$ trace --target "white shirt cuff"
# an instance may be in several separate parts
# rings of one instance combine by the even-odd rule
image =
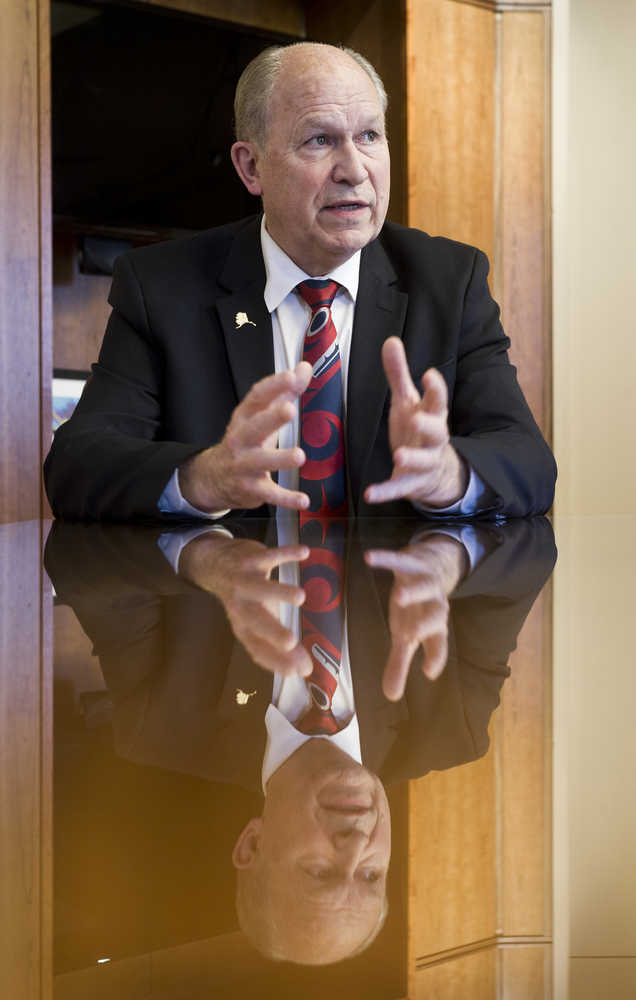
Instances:
[[[464,496],[451,506],[443,508],[433,508],[418,502],[413,504],[417,509],[423,512],[443,517],[451,515],[473,515],[483,508],[488,506],[493,493],[470,465],[469,467],[469,481]]]
[[[212,513],[201,511],[190,504],[182,495],[180,488],[177,468],[173,473],[158,501],[158,508],[163,513],[180,514],[201,519],[214,520],[226,515],[230,509]]]
[[[179,560],[182,551],[189,542],[203,534],[209,533],[222,534],[229,538],[234,538],[231,532],[221,526],[206,526],[197,526],[184,531],[163,533],[158,540],[158,546],[176,574],[179,570]]]

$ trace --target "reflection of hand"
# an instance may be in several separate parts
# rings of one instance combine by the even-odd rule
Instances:
[[[280,623],[279,607],[284,601],[298,607],[306,599],[302,587],[283,583],[270,579],[271,571],[282,564],[306,559],[310,550],[303,545],[271,548],[253,540],[231,539],[219,533],[212,532],[195,538],[182,550],[178,571],[191,582],[219,598],[225,609],[234,634],[242,643],[255,662],[267,670],[287,675],[298,674],[305,676],[312,672],[309,656],[292,632]]]
[[[179,484],[184,498],[199,510],[216,512],[228,509],[247,509],[257,507],[265,503],[289,509],[305,509],[309,502],[306,494],[285,489],[273,481],[271,471],[300,467],[306,459],[301,448],[277,449],[277,438],[280,428],[294,418],[298,400],[309,383],[312,369],[308,363],[302,361],[296,369],[271,375],[254,384],[242,402],[235,408],[224,436],[220,443],[199,453],[182,465],[179,470]]]
[[[403,344],[397,337],[391,337],[383,344],[382,359],[391,393],[391,404],[389,416],[389,436],[393,459],[393,472],[389,480],[369,486],[365,492],[366,502],[375,503],[404,498],[433,507],[447,507],[458,501],[464,495],[468,480],[466,466],[450,442],[447,418],[448,414],[448,400],[446,383],[437,369],[429,369],[422,378],[423,397],[419,393],[410,376]]]
[[[462,544],[445,535],[435,534],[418,543],[397,552],[385,550],[368,550],[364,556],[371,567],[393,570],[394,580],[389,603],[389,625],[392,639],[390,652],[383,676],[383,691],[389,700],[399,700],[403,695],[412,660],[418,648],[422,647],[424,657],[422,671],[431,680],[436,679],[444,669],[447,657],[449,604],[448,595],[457,584],[466,566],[467,558]]]

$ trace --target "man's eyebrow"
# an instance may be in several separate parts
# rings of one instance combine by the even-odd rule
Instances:
[[[339,117],[319,116],[306,118],[302,121],[300,126],[302,130],[313,131],[324,131],[337,130],[341,127]],[[381,114],[374,114],[364,119],[360,127],[360,131],[373,128],[380,129],[383,127],[383,119]]]

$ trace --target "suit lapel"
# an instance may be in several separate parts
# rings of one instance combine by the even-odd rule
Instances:
[[[392,335],[402,337],[408,297],[396,287],[397,276],[381,244],[376,240],[362,251],[359,286],[356,304],[349,364],[347,402],[347,444],[348,466],[352,495],[355,509],[359,509],[361,487],[364,480],[364,470],[371,453],[388,392],[388,388],[381,362],[381,348],[385,339]]]
[[[227,290],[227,295],[218,297],[215,307],[223,332],[230,368],[238,400],[242,400],[254,383],[260,379],[274,372],[274,359],[271,318],[264,302],[266,275],[260,243],[260,216],[240,231],[234,241],[218,283]]]

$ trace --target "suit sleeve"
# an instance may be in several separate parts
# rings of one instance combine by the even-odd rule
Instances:
[[[488,262],[483,252],[475,251],[474,263],[463,302],[454,381],[449,384],[451,401],[449,420],[453,445],[496,496],[488,510],[497,514],[516,517],[545,513],[553,503],[556,467],[552,454],[533,417],[517,380],[515,367],[509,363],[507,350],[510,343],[501,326],[498,306],[491,297],[487,282]],[[443,371],[448,383],[451,373]]]

